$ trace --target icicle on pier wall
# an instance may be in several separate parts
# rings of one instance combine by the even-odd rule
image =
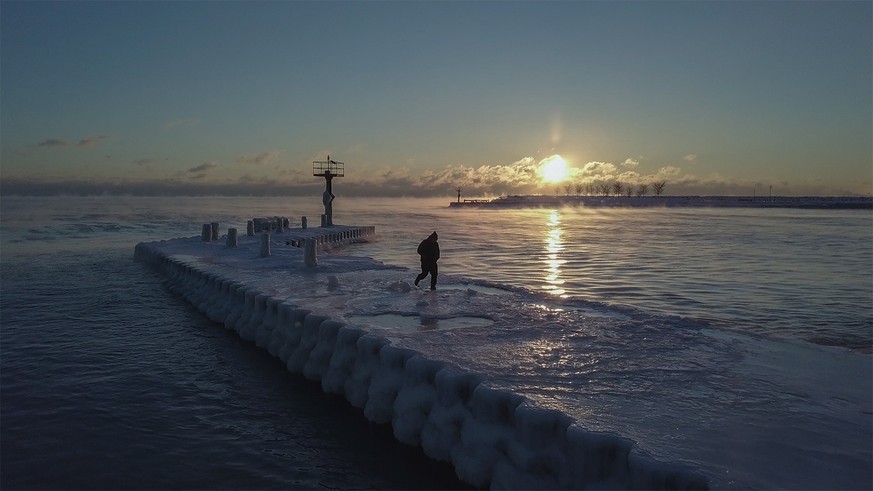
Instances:
[[[212,320],[280,359],[290,371],[319,382],[325,392],[343,396],[372,422],[391,425],[396,439],[403,443],[421,447],[430,458],[451,463],[460,479],[478,488],[507,489],[708,489],[708,479],[683,465],[658,462],[636,450],[633,442],[620,436],[586,431],[560,411],[538,407],[518,394],[492,388],[482,376],[427,357],[414,350],[395,346],[386,338],[329,317],[329,313],[308,309],[295,299],[294,290],[337,268],[395,268],[366,258],[332,264],[313,265],[306,262],[306,243],[322,250],[367,239],[376,232],[374,227],[335,226],[323,228],[266,228],[270,232],[238,236],[229,232],[224,241],[219,240],[217,223],[204,225],[202,236],[137,244],[134,258],[155,268],[164,276],[171,291],[186,300]],[[265,271],[282,271],[281,289],[276,283],[263,282]]]

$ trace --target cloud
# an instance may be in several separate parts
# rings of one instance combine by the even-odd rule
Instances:
[[[638,172],[632,171],[625,171],[617,176],[617,181],[625,183],[640,183],[642,180],[642,176]]]
[[[309,196],[318,204],[324,188],[323,180],[312,179],[296,182],[279,182],[273,178],[250,176],[224,180],[204,179],[205,173],[194,175],[184,171],[170,178],[156,179],[102,179],[38,178],[0,178],[0,195],[48,196],[65,194],[88,195],[194,196],[224,195],[229,196]],[[481,197],[511,194],[551,194],[555,192],[553,184],[543,188],[534,182],[536,162],[520,161],[512,164],[472,167],[459,164],[452,164],[442,169],[418,173],[385,169],[381,172],[368,173],[367,180],[344,179],[334,183],[334,191],[339,199],[364,196],[395,197],[444,197],[453,201],[457,187],[462,187],[462,197]],[[666,173],[672,178],[656,179],[666,174],[641,175],[628,171],[617,176],[626,187],[663,180],[666,184],[665,195],[712,195],[751,196],[755,190],[756,180],[738,180],[715,176],[703,179],[684,173],[676,167],[666,167]],[[814,179],[797,182],[774,184],[773,194],[788,196],[871,196],[869,180],[850,187],[836,186]],[[604,184],[609,185],[616,181],[601,180],[589,183],[593,186]],[[587,185],[576,179],[573,184]],[[761,183],[758,183],[758,193],[762,192]]]
[[[269,162],[273,160],[279,156],[279,152],[275,151],[268,151],[257,155],[251,156],[242,156],[237,159],[236,162],[241,164],[248,165],[261,165]]]
[[[46,139],[36,144],[35,146],[49,148],[70,146],[70,144],[66,139],[54,138]],[[103,140],[109,137],[102,135],[91,136],[81,139],[75,147],[93,147],[98,145]]]
[[[662,181],[666,182],[666,195],[751,195],[764,184],[771,184],[758,178],[745,180],[731,179],[716,175],[701,178],[676,165],[663,165],[642,171],[636,157],[617,162],[595,161],[569,164],[576,173],[560,184],[542,184],[538,170],[546,159],[529,156],[507,163],[472,164],[461,162],[448,163],[444,167],[421,170],[406,165],[356,166],[343,178],[334,181],[334,192],[339,198],[362,196],[397,197],[454,197],[459,186],[465,198],[523,194],[553,194],[558,186],[563,190],[567,183],[587,194],[598,186],[620,183],[626,188]],[[310,174],[310,160],[324,160],[327,151],[307,160],[296,158],[279,172],[269,172],[270,167],[238,166],[240,160],[256,166],[276,158],[279,153],[274,151],[243,157],[234,164],[224,164],[208,161],[193,166],[161,171],[161,177],[155,172],[148,178],[87,179],[65,178],[1,179],[2,192],[27,195],[82,194],[191,195],[313,196],[319,204],[325,181]],[[856,184],[839,188],[824,181],[773,182],[775,195],[870,195],[869,176]],[[165,158],[133,160],[142,167]]]
[[[612,178],[617,171],[617,167],[614,164],[610,163],[596,161],[592,161],[583,166],[580,173],[583,178],[590,178],[594,177],[603,178]]]
[[[219,164],[212,162],[206,162],[202,164],[188,169],[188,173],[204,173],[212,169],[219,167]]]
[[[696,161],[698,157],[696,154],[689,154],[685,156],[684,155],[683,160],[694,163]]]
[[[208,177],[209,171],[218,167],[219,167],[219,164],[212,162],[205,162],[197,166],[191,168],[187,170],[187,178],[194,180],[200,180],[204,179]],[[177,173],[177,177],[181,177],[181,175]]]
[[[467,196],[509,194],[518,194],[536,191],[539,181],[536,171],[538,166],[536,160],[531,157],[526,157],[510,164],[489,164],[473,167],[460,164],[451,164],[441,169],[431,169],[420,172],[414,172],[405,167],[385,167],[366,172],[356,179],[345,178],[340,184],[344,192],[350,192],[356,195],[387,196],[439,196],[454,192],[459,186]]]
[[[680,175],[682,171],[680,168],[673,166],[666,166],[659,169],[655,177],[658,179],[665,179],[674,178]]]
[[[60,147],[65,146],[68,144],[66,140],[62,139],[47,139],[38,143],[37,146],[42,147],[49,147],[47,148],[56,147]]]
[[[543,184],[538,173],[540,166],[552,157],[538,160],[533,157],[525,157],[509,164],[490,164],[475,166],[452,164],[440,169],[431,169],[416,174],[405,168],[386,168],[379,171],[366,173],[366,177],[354,181],[350,179],[342,183],[344,188],[353,188],[356,195],[431,196],[451,193],[460,186],[465,196],[488,196],[508,194],[537,194],[554,192],[555,184]],[[635,159],[629,159],[619,164],[597,161],[589,162],[579,168],[571,165],[571,174],[566,181],[557,185],[562,186],[567,184],[584,186],[605,184],[609,185],[616,182],[634,186],[659,180],[675,182],[687,178],[678,167],[671,166],[663,167],[655,174],[643,174],[637,171],[638,163]]]
[[[106,136],[90,136],[92,137],[87,137],[81,140],[80,141],[77,146],[80,147],[90,147],[98,145],[101,141],[109,137]]]

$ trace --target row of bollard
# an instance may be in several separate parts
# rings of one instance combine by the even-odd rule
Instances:
[[[355,228],[354,229],[321,235],[316,238],[318,245],[325,245],[345,241],[375,233],[375,227],[371,226]],[[201,241],[207,242],[219,240],[220,230],[218,222],[213,222],[202,225]],[[228,247],[236,247],[238,244],[238,233],[236,228],[228,229],[227,243]],[[247,231],[247,236],[255,236],[252,220],[248,222],[249,228]],[[284,233],[284,228],[280,227],[276,229],[277,233]],[[269,230],[261,228],[260,232],[269,233]],[[306,217],[303,217],[303,223],[306,224]]]
[[[257,233],[270,232],[283,233],[285,228],[286,229],[290,228],[290,220],[286,217],[278,217],[267,218],[254,218],[247,222],[247,236],[255,236]],[[303,216],[301,220],[301,228],[306,229],[307,227],[307,217]]]
[[[215,222],[207,224],[203,224],[202,228],[201,237],[202,241],[207,242],[219,240],[219,223]],[[236,228],[229,228],[226,238],[226,247],[238,247],[238,232]]]
[[[325,234],[316,237],[317,243],[319,245],[329,245],[343,242],[371,235],[375,233],[375,226],[366,226],[364,227],[358,227],[354,229]]]
[[[258,233],[265,232],[273,232],[282,233],[286,228],[290,228],[290,222],[288,218],[284,217],[274,217],[270,218],[254,218],[247,222],[247,236],[253,236]]]
[[[342,231],[304,239],[301,245],[304,250],[304,263],[309,267],[317,267],[317,250],[319,246],[335,244],[368,236],[375,233],[375,227],[367,226],[350,230]],[[269,222],[260,221],[258,230],[262,230],[260,246],[260,257],[268,257],[272,254],[270,248],[271,240],[270,230],[274,230],[273,224],[278,234],[284,231],[283,225],[288,225],[287,217],[286,219]],[[213,222],[202,225],[201,239],[205,242],[217,241],[219,237],[219,223]],[[236,228],[229,228],[226,238],[226,247],[233,248],[238,247],[238,232]],[[255,225],[260,219],[256,219],[248,222],[247,236],[254,236]],[[302,217],[303,228],[306,228],[307,221],[306,217]]]
[[[207,242],[211,241],[215,241],[219,239],[219,223],[215,222],[203,224],[202,228],[201,237],[202,241]]]
[[[254,236],[258,233],[269,232],[283,233],[285,229],[290,228],[290,222],[288,218],[284,217],[274,217],[272,218],[255,218],[247,222],[247,236]],[[219,240],[219,223],[214,222],[203,225],[201,237],[204,242],[215,241]],[[232,241],[228,236],[228,247],[237,247],[236,236],[238,232],[234,229],[228,229],[228,235],[232,230],[234,236]],[[303,228],[306,228],[307,217],[302,217]]]

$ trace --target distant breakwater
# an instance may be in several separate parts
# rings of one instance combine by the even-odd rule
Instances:
[[[413,350],[394,346],[387,339],[321,315],[289,300],[264,294],[255,280],[241,280],[216,273],[216,267],[191,260],[190,247],[197,239],[187,242],[185,253],[174,253],[173,240],[137,244],[134,258],[153,267],[163,275],[170,290],[193,305],[207,317],[282,360],[290,371],[319,382],[326,393],[341,394],[373,423],[390,424],[398,441],[421,448],[431,458],[452,463],[459,478],[479,488],[511,489],[708,489],[708,479],[683,465],[658,462],[637,450],[632,441],[616,435],[592,432],[575,425],[569,416],[554,410],[537,407],[519,395],[490,387],[483,377],[437,360],[432,360]],[[300,274],[300,282],[313,281]]]
[[[703,196],[586,196],[566,195],[562,196],[530,195],[515,195],[488,199],[466,199],[448,203],[451,208],[511,208],[569,206],[598,207],[691,207],[758,208],[796,208],[819,209],[873,209],[873,197],[791,197],[777,196],[771,197]]]

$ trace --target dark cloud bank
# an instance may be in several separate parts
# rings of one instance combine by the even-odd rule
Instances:
[[[364,172],[355,177],[349,176],[333,181],[335,195],[352,197],[455,197],[459,186],[463,197],[493,197],[506,195],[542,194],[547,195],[598,194],[597,189],[621,183],[625,193],[640,185],[648,186],[650,195],[655,182],[666,183],[664,195],[691,196],[748,196],[769,194],[787,196],[870,196],[868,179],[856,187],[861,193],[829,187],[820,182],[790,183],[786,181],[769,183],[723,179],[700,179],[675,166],[665,166],[649,174],[638,173],[638,162],[629,159],[622,163],[589,162],[559,184],[542,184],[538,171],[550,157],[539,162],[530,156],[508,165],[483,165],[475,168],[462,165],[451,165],[442,169],[411,173],[405,169]],[[115,179],[7,178],[0,180],[0,195],[28,195],[32,196],[77,195],[198,196],[305,196],[320,195],[324,188],[323,179],[285,173],[272,177],[252,176],[248,174],[231,181],[216,182],[208,176],[219,164],[206,162],[166,178],[145,180]],[[255,165],[271,160],[275,154],[266,152],[247,159],[247,163]]]
[[[0,196],[114,195],[153,196],[311,196],[320,195],[324,189],[324,181],[317,180],[310,183],[290,183],[262,181],[253,182],[211,183],[192,180],[133,181],[51,180],[3,179],[0,183]],[[430,184],[420,179],[404,178],[385,179],[378,183],[335,180],[333,190],[338,196],[357,197],[456,197],[456,186],[435,183]],[[504,195],[539,194],[567,194],[563,187],[538,188],[531,185],[500,183],[489,184],[469,181],[462,188],[463,197],[494,197]],[[668,182],[664,195],[739,196],[751,195],[746,184]],[[810,189],[795,189],[791,192],[777,193],[775,186],[773,195],[802,196],[861,196],[855,192],[816,192]],[[760,187],[756,190],[764,195],[766,188]],[[570,194],[576,194],[574,189]]]
[[[40,196],[79,195],[190,196],[301,196],[320,195],[324,189],[324,183],[317,181],[310,184],[256,183],[202,183],[175,181],[129,182],[99,182],[83,180],[66,180],[62,181],[40,180],[7,179],[0,181],[0,195]],[[376,188],[368,184],[334,181],[334,193],[346,196],[369,197],[435,197],[451,195],[449,189],[431,189],[408,183],[385,183]]]

